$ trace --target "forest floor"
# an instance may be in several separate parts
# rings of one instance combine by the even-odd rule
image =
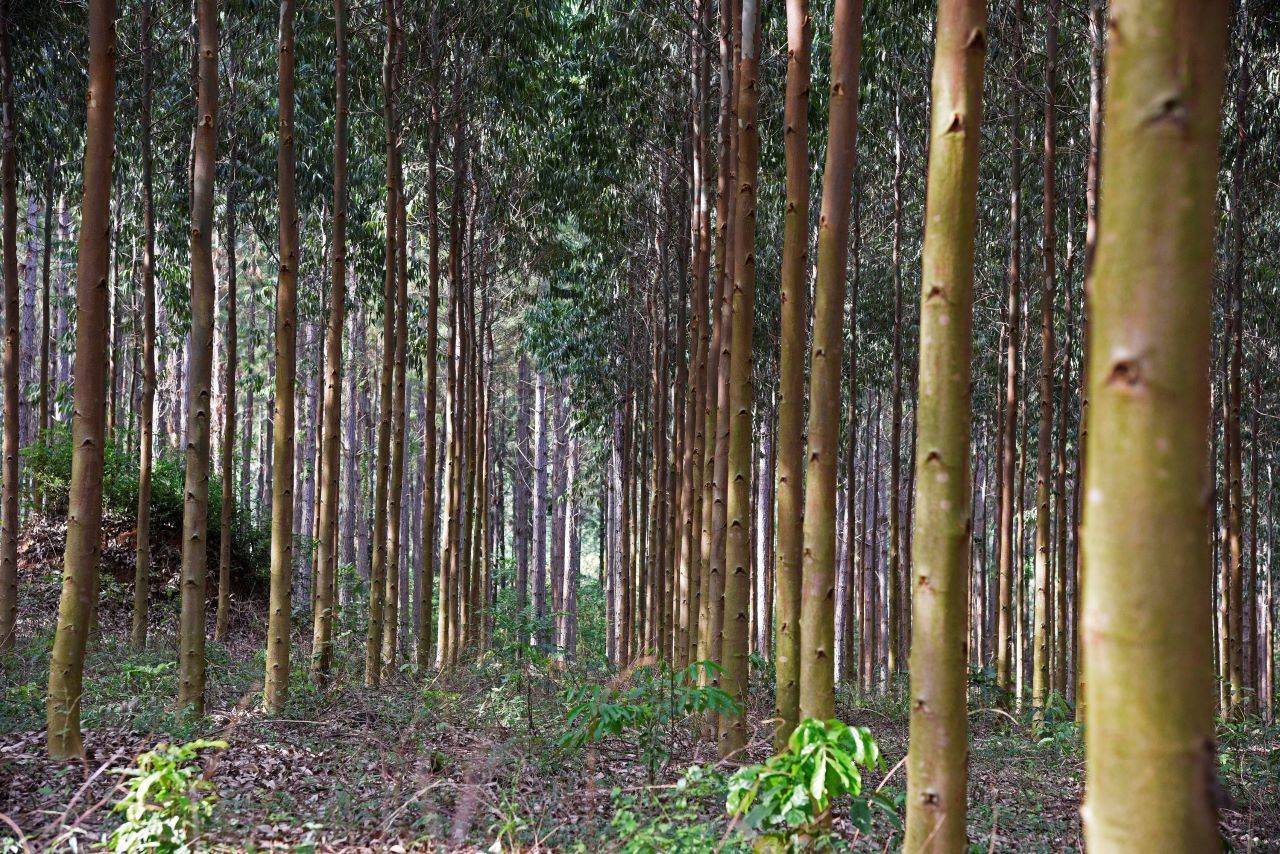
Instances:
[[[578,750],[561,746],[567,722],[564,688],[609,676],[507,661],[498,653],[446,677],[417,682],[405,676],[375,690],[362,687],[363,630],[351,623],[339,631],[339,668],[326,690],[310,686],[297,662],[286,712],[271,718],[258,711],[263,663],[260,603],[240,603],[227,643],[209,643],[209,715],[197,722],[175,715],[175,600],[151,609],[158,621],[145,654],[128,651],[129,592],[115,581],[105,584],[100,634],[90,648],[83,704],[86,756],[81,762],[54,763],[44,754],[43,697],[59,588],[57,550],[23,541],[20,650],[0,688],[0,817],[0,851],[92,848],[101,844],[121,818],[112,808],[125,792],[122,771],[159,742],[183,743],[199,737],[223,740],[228,747],[204,752],[203,774],[218,797],[197,845],[201,850],[384,851],[432,850],[655,851],[749,850],[751,842],[724,814],[727,769],[686,722],[663,733],[654,780],[635,740],[613,737]],[[1079,849],[1082,750],[1078,731],[1066,723],[1033,740],[1021,719],[977,707],[971,714],[969,835],[974,851],[1058,851]],[[1280,850],[1280,729],[1241,725],[1222,730],[1223,832],[1234,850]],[[831,840],[835,849],[881,851],[899,848],[907,734],[904,703],[899,696],[862,704],[842,693],[837,713],[843,721],[871,729],[887,763],[863,782],[899,810],[875,809],[871,833],[859,834],[838,810]],[[768,758],[767,719],[772,700],[761,678],[750,695],[751,761]]]

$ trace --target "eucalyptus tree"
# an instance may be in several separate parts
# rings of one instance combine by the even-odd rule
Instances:
[[[908,763],[906,849],[952,852],[966,845],[967,753],[967,666],[965,646],[970,528],[970,454],[971,408],[969,368],[971,362],[975,232],[983,78],[988,44],[985,0],[939,0],[936,34],[921,296],[919,402],[917,430],[915,552],[910,691],[912,695]]]
[[[809,420],[802,553],[803,557],[800,623],[800,717],[826,720],[834,716],[835,656],[834,593],[836,562],[836,475],[839,446],[839,415],[843,333],[844,276],[847,264],[852,182],[856,155],[858,98],[863,6],[861,0],[843,0],[836,5],[833,23],[831,83],[826,166],[823,175],[822,212],[819,219],[817,272],[809,393]]]
[[[809,91],[811,84],[811,47],[813,23],[806,0],[789,0],[787,7],[788,63],[787,67],[784,140],[787,169],[785,228],[782,264],[776,486],[777,525],[776,602],[777,617],[776,688],[776,716],[779,720],[774,747],[782,749],[799,720],[803,511],[803,394],[805,359],[804,339],[807,316],[807,281],[809,185],[808,140]]]
[[[299,260],[295,138],[295,0],[281,0],[278,32],[279,60],[278,91],[278,156],[279,271],[276,292],[275,363],[275,407],[273,433],[270,592],[263,705],[270,714],[280,714],[288,695],[290,668],[291,589],[294,548],[293,524],[294,504],[295,397],[298,276]]]
[[[3,494],[0,498],[0,605],[0,656],[14,647],[17,623],[17,557],[19,478],[19,309],[20,301],[17,262],[17,167],[15,102],[13,88],[13,48],[11,32],[13,25],[11,0],[5,0],[0,6],[0,134],[0,193],[3,206],[3,248],[2,267],[4,298],[4,342],[3,365],[4,398],[3,471]]]
[[[74,411],[72,424],[73,452],[62,592],[49,672],[46,741],[48,751],[53,758],[74,758],[83,752],[80,724],[85,650],[101,552],[102,486],[105,433],[105,377],[107,310],[107,292],[104,286],[109,270],[110,197],[116,103],[116,45],[114,0],[90,0],[88,10],[89,56],[89,80],[80,239],[77,266],[77,309]]]
[[[179,708],[190,708],[198,717],[204,714],[205,676],[205,619],[208,566],[208,507],[212,394],[212,363],[215,291],[213,253],[213,213],[218,111],[218,10],[216,0],[200,0],[197,4],[197,97],[193,149],[191,195],[191,319],[185,465],[184,508],[182,532],[182,596],[179,641]]]
[[[1115,0],[1110,9],[1105,100],[1097,251],[1090,296],[1088,468],[1085,473],[1082,543],[1087,576],[1083,602],[1083,643],[1089,682],[1085,716],[1086,796],[1082,813],[1086,843],[1097,850],[1209,850],[1220,846],[1214,789],[1212,621],[1206,574],[1210,561],[1207,472],[1214,211],[1228,3],[1178,2],[1155,4]],[[1152,107],[1151,91],[1170,93]]]

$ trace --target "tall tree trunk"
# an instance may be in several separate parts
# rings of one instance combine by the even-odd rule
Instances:
[[[858,633],[860,626],[860,576],[861,558],[858,543],[859,505],[857,501],[858,414],[858,317],[860,280],[861,230],[861,184],[858,179],[859,172],[855,161],[852,217],[852,252],[849,319],[850,345],[847,386],[848,414],[847,428],[848,434],[846,486],[846,548],[845,633],[842,660],[844,664],[844,677],[848,682],[858,683],[860,676]]]
[[[1043,709],[1051,686],[1052,646],[1051,512],[1053,443],[1054,311],[1056,284],[1056,239],[1055,106],[1058,0],[1049,0],[1047,14],[1044,123],[1043,196],[1043,285],[1040,297],[1041,321],[1041,357],[1039,387],[1039,420],[1037,442],[1034,620],[1032,703],[1037,724],[1043,720]]]
[[[728,396],[729,432],[726,487],[727,525],[724,567],[723,641],[721,650],[722,688],[740,706],[738,711],[720,716],[719,752],[722,757],[733,756],[746,746],[746,708],[749,671],[748,648],[750,572],[751,490],[753,459],[753,414],[752,347],[756,269],[755,246],[759,136],[757,126],[759,107],[760,0],[741,0],[741,61],[738,67],[738,120],[739,134],[737,168],[738,199],[735,206],[735,253]]]
[[[105,432],[104,423],[107,303],[108,245],[111,182],[114,136],[116,65],[115,3],[111,0],[90,0],[88,10],[89,52],[87,114],[82,207],[77,269],[76,309],[77,313],[71,484],[69,492],[63,587],[50,665],[47,699],[47,749],[52,759],[71,759],[84,753],[80,728],[84,656],[101,549],[102,489]]]
[[[532,611],[531,618],[533,622],[532,641],[535,646],[541,646],[543,640],[540,625],[546,615],[547,534],[548,451],[550,420],[548,416],[547,380],[540,370],[536,377],[534,413],[535,446],[533,464],[533,552]]]
[[[718,663],[720,659],[720,638],[715,626],[715,614],[719,608],[723,561],[724,499],[717,486],[724,481],[717,461],[727,461],[721,451],[726,445],[727,423],[727,359],[733,263],[733,246],[734,173],[735,135],[734,131],[735,95],[733,79],[736,72],[735,49],[735,0],[724,0],[720,5],[719,53],[720,57],[720,99],[718,125],[719,133],[716,223],[716,280],[712,303],[713,319],[708,351],[706,382],[707,390],[704,421],[708,432],[704,457],[702,565],[698,599],[698,660]],[[717,674],[704,672],[701,678],[710,685],[718,682]]]
[[[432,601],[432,582],[437,544],[436,536],[437,386],[439,287],[440,273],[439,254],[438,179],[438,162],[440,146],[440,112],[438,102],[433,101],[429,123],[427,196],[426,201],[428,225],[428,285],[426,346],[423,381],[425,410],[424,415],[421,565],[421,584],[415,588],[415,612],[419,615],[420,625],[415,651],[415,668],[420,673],[426,672],[431,660],[430,608]]]
[[[910,685],[911,703],[905,848],[912,851],[953,851],[965,848],[967,749],[966,661],[964,648],[970,524],[970,386],[972,299],[982,85],[987,44],[985,3],[981,0],[939,0],[932,88],[932,109],[922,272],[917,440],[921,449],[916,461],[915,488],[918,492],[913,538],[915,553]]]
[[[214,620],[214,640],[226,640],[230,618],[230,585],[232,581],[232,522],[236,506],[236,375],[239,351],[239,332],[236,315],[237,236],[236,227],[236,171],[237,141],[233,136],[228,157],[230,168],[227,190],[227,221],[225,225],[227,236],[227,334],[223,386],[223,440],[221,466],[223,473],[223,490],[218,539],[218,608]],[[229,85],[232,93],[232,114],[236,113],[236,87],[233,80]]]
[[[804,497],[802,586],[800,621],[800,718],[834,718],[835,646],[834,603],[836,540],[836,487],[839,446],[844,289],[853,176],[856,159],[858,95],[863,9],[862,0],[838,0],[833,18],[830,118],[818,239],[818,254],[810,383],[806,489]]]
[[[230,614],[230,589],[233,517],[236,497],[234,463],[238,350],[237,301],[237,232],[236,209],[238,201],[236,191],[237,141],[233,138],[229,153],[229,179],[226,197],[227,309],[223,399],[223,431],[221,449],[222,492],[220,513],[219,558],[219,583],[214,638],[218,641],[225,640],[228,629]],[[231,88],[232,97],[231,112],[236,113],[234,82]]]
[[[4,530],[0,541],[0,656],[13,649],[16,636],[17,618],[17,560],[18,502],[20,486],[19,456],[19,388],[20,384],[19,289],[17,264],[16,135],[15,101],[13,90],[12,44],[10,0],[4,0],[0,7],[0,107],[3,111],[3,150],[0,155],[0,180],[3,184],[3,208],[4,345],[3,364],[4,386],[3,490],[0,527]]]
[[[41,300],[42,312],[38,378],[39,386],[39,414],[37,427],[39,444],[44,447],[47,439],[46,434],[51,425],[50,347],[51,343],[50,308],[52,295],[50,287],[51,261],[54,250],[52,225],[54,205],[54,160],[51,156],[48,166],[43,223],[44,252],[42,258],[42,295]],[[37,486],[35,503],[37,512],[46,512],[46,496],[42,488]],[[137,373],[135,363],[135,381]],[[149,146],[149,139],[144,145]]]
[[[1081,525],[1083,480],[1087,460],[1090,399],[1089,395],[1090,299],[1097,242],[1098,208],[1100,180],[1103,102],[1104,30],[1103,0],[1089,0],[1089,63],[1090,75],[1088,121],[1088,143],[1086,169],[1086,228],[1084,250],[1084,278],[1081,315],[1081,342],[1080,411],[1077,432],[1077,457],[1075,475],[1075,504],[1073,510],[1073,523],[1076,559],[1073,566],[1076,578],[1076,611],[1072,626],[1073,640],[1075,721],[1083,724],[1086,703],[1085,682],[1085,661],[1080,647],[1081,625],[1085,587]]]
[[[266,712],[279,715],[287,698],[290,669],[291,585],[294,550],[292,527],[293,512],[297,296],[299,252],[295,165],[294,102],[296,56],[294,52],[295,0],[281,0],[279,26],[279,130],[278,173],[280,261],[275,324],[275,373],[272,463],[272,533],[269,606],[264,697]]]
[[[786,185],[781,291],[777,445],[777,551],[776,578],[777,633],[775,716],[778,720],[774,739],[775,749],[783,749],[799,719],[801,635],[800,624],[801,607],[804,486],[803,435],[808,276],[809,203],[808,118],[811,77],[811,46],[813,25],[806,0],[787,0],[788,61],[784,110],[785,129]]]
[[[321,684],[327,682],[333,659],[334,589],[337,567],[336,543],[339,505],[339,473],[341,442],[342,384],[342,344],[345,322],[347,259],[346,236],[347,180],[347,128],[348,114],[347,89],[346,0],[334,0],[335,97],[333,167],[333,217],[331,225],[331,287],[325,345],[325,377],[319,480],[320,511],[318,517],[316,603],[313,615],[312,675]]]
[[[512,475],[513,489],[513,535],[516,571],[515,585],[517,621],[527,620],[531,535],[530,525],[531,449],[531,426],[534,390],[533,368],[527,353],[521,353],[518,365],[516,402],[517,406],[515,436],[516,444]],[[602,547],[601,555],[614,553],[612,541]]]
[[[218,88],[218,19],[217,0],[197,0],[198,34],[198,95],[193,150],[193,173],[191,203],[191,326],[189,336],[189,383],[187,387],[187,410],[179,640],[178,708],[191,710],[197,717],[204,715],[205,673],[205,622],[208,550],[208,491],[210,460],[213,334],[216,297],[213,258],[213,200],[216,163]]]
[[[1212,619],[1206,572],[1210,557],[1206,474],[1215,194],[1228,3],[1172,2],[1161,4],[1114,0],[1110,12],[1111,44],[1107,65],[1101,216],[1093,284],[1089,296],[1092,321],[1089,361],[1090,424],[1082,559],[1088,569],[1082,635],[1089,679],[1086,715],[1086,796],[1082,811],[1085,841],[1090,850],[1214,850],[1221,846],[1217,820],[1210,636]],[[1167,93],[1153,105],[1151,92]]]
[[[886,664],[889,679],[893,680],[903,664],[905,628],[909,621],[904,612],[908,600],[902,595],[900,507],[902,405],[902,301],[901,272],[903,203],[902,198],[902,152],[900,106],[900,94],[895,91],[894,126],[893,218],[891,260],[893,299],[892,368],[889,454],[887,620],[888,655]]]
[[[1247,46],[1242,50],[1236,101],[1237,142],[1231,194],[1232,234],[1232,268],[1228,284],[1228,320],[1223,344],[1229,366],[1226,376],[1226,417],[1224,427],[1226,458],[1227,502],[1225,547],[1228,567],[1226,588],[1228,655],[1229,711],[1232,716],[1239,716],[1245,712],[1248,684],[1245,666],[1244,578],[1242,537],[1243,533],[1242,444],[1241,417],[1242,380],[1241,375],[1243,324],[1242,286],[1243,280],[1244,209],[1241,196],[1247,170],[1245,125],[1247,121],[1249,85],[1249,67],[1247,45],[1247,7],[1242,5],[1238,28]]]
[[[1074,581],[1073,562],[1068,560],[1068,544],[1071,521],[1067,498],[1067,413],[1071,391],[1074,320],[1074,305],[1072,297],[1072,279],[1074,268],[1074,250],[1070,215],[1068,215],[1066,253],[1063,283],[1065,318],[1065,337],[1062,352],[1062,373],[1059,381],[1058,398],[1054,497],[1056,518],[1053,599],[1053,623],[1055,630],[1053,661],[1054,671],[1050,686],[1063,698],[1070,698],[1069,665],[1071,627],[1074,622],[1068,617],[1068,595]]]
[[[1011,51],[1015,72],[1011,98],[1012,122],[1010,150],[1010,240],[1008,272],[1007,339],[1004,416],[1005,420],[1005,439],[1001,464],[1001,501],[999,529],[998,604],[996,639],[996,679],[999,690],[1007,696],[1015,682],[1013,647],[1017,628],[1015,605],[1022,567],[1014,535],[1016,513],[1015,462],[1018,452],[1016,439],[1019,407],[1019,354],[1021,350],[1021,281],[1022,95],[1015,73],[1022,55],[1023,0],[1014,0],[1014,19],[1011,30]]]
[[[385,238],[382,343],[374,498],[373,548],[369,589],[369,621],[366,640],[364,682],[367,687],[375,687],[381,682],[383,638],[386,627],[386,584],[388,573],[388,503],[392,462],[393,387],[395,368],[397,295],[398,291],[397,262],[400,176],[397,107],[397,67],[398,33],[397,8],[395,0],[383,0],[383,13],[387,32],[382,73],[383,77],[386,185],[387,189]]]
[[[396,674],[400,647],[399,639],[400,595],[404,581],[400,574],[402,543],[402,511],[404,506],[406,407],[406,366],[408,302],[407,295],[407,213],[405,199],[399,119],[396,115],[395,192],[397,211],[395,223],[396,258],[395,271],[395,325],[392,405],[391,464],[387,516],[387,541],[386,586],[381,656],[384,678],[390,679]],[[396,69],[402,65],[405,52],[403,29],[400,22],[400,0],[394,0],[396,4]]]

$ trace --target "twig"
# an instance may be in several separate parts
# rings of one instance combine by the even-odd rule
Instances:
[[[1021,727],[1020,722],[1006,711],[995,707],[983,707],[972,710],[968,714],[971,716],[983,712],[1001,715],[1007,718],[1016,727]]]
[[[908,755],[904,755],[890,770],[879,783],[867,801],[868,809],[872,806],[876,795],[878,794],[888,781],[907,760]],[[855,829],[853,840],[855,843],[861,834],[861,829]]]
[[[103,772],[108,767],[126,751],[126,747],[121,747],[114,753],[91,774],[79,788],[68,802],[66,806],[56,820],[48,824],[42,833],[47,832],[57,826],[63,825],[72,808],[88,788]]]
[[[21,829],[9,816],[4,813],[0,812],[0,820],[12,828],[17,835],[17,842],[21,845],[24,852],[30,853],[31,849],[27,842],[27,838]]]

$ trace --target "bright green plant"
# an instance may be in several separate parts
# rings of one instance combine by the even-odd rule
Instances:
[[[1054,691],[1049,693],[1038,722],[1033,717],[1030,723],[1031,729],[1036,734],[1038,747],[1054,749],[1063,756],[1080,752],[1082,748],[1081,728],[1076,724],[1073,709],[1061,693]]]
[[[885,766],[878,747],[868,728],[848,726],[837,720],[805,719],[791,734],[787,749],[762,764],[742,768],[731,777],[726,804],[729,813],[769,840],[790,847],[796,847],[799,840],[815,835],[827,818],[836,800],[846,795],[851,796],[850,818],[854,825],[865,832],[869,830],[871,817],[869,805],[858,798],[862,788],[861,767],[869,770]]]
[[[722,714],[734,713],[738,708],[728,694],[716,687],[699,683],[701,674],[718,672],[719,668],[711,662],[702,661],[674,671],[664,664],[638,667],[623,684],[590,685],[572,688],[567,691],[568,728],[561,739],[562,746],[577,748],[610,736],[630,740],[646,764],[651,782],[668,758],[677,723],[691,715],[708,712]]]
[[[126,795],[113,807],[114,811],[124,814],[124,820],[109,837],[107,847],[114,851],[186,852],[192,850],[203,823],[212,813],[215,798],[212,784],[202,776],[196,762],[201,751],[211,749],[226,749],[227,742],[201,739],[176,746],[164,743],[138,757],[134,766],[121,772],[129,778],[125,785]]]

